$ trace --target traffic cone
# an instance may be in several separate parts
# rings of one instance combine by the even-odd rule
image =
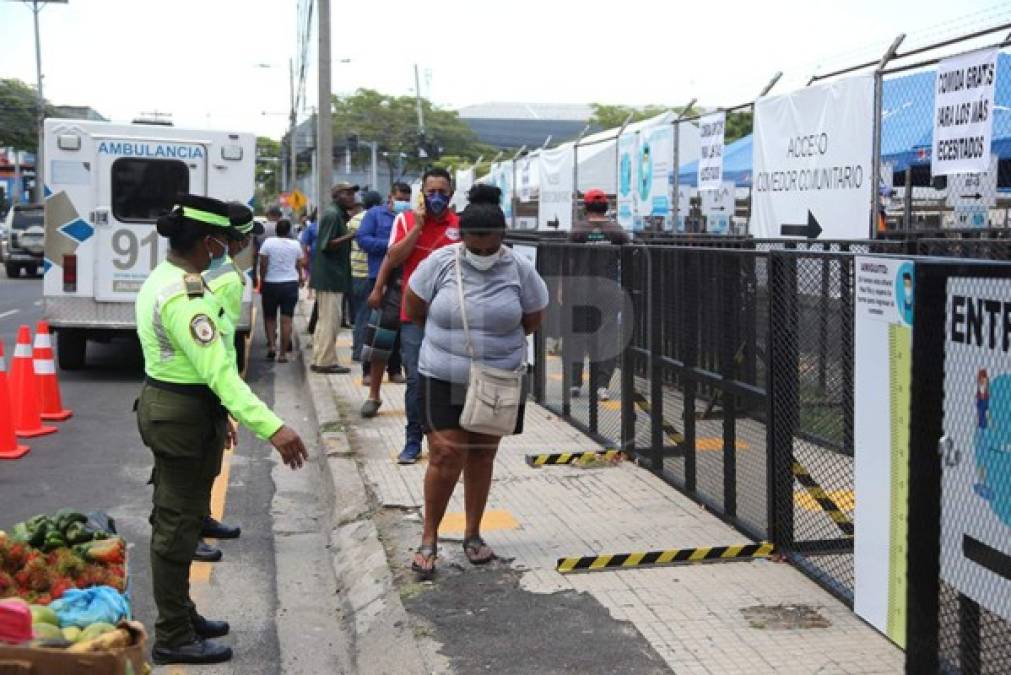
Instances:
[[[33,349],[33,363],[40,396],[40,415],[42,420],[64,421],[73,415],[72,411],[63,408],[55,365],[51,339],[48,323],[40,320],[37,325]]]
[[[0,342],[0,460],[13,460],[22,457],[29,451],[29,447],[24,445],[18,445],[13,425],[11,403],[7,380],[6,367],[2,342]]]
[[[33,363],[30,328],[23,324],[19,329],[12,363],[10,381],[10,395],[12,402],[15,435],[22,437],[34,437],[57,432],[56,427],[42,425],[40,414],[40,396]]]

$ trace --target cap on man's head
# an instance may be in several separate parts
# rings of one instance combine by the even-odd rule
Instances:
[[[177,197],[176,204],[173,210],[178,210],[183,219],[200,226],[209,232],[221,234],[233,239],[239,240],[244,237],[232,224],[229,205],[223,201],[199,195],[189,194],[182,194]]]
[[[365,208],[371,208],[382,204],[384,200],[382,195],[378,192],[374,190],[368,190],[363,193],[362,197],[362,201]]]
[[[332,189],[332,193],[336,193],[342,191],[348,191],[355,192],[359,191],[360,187],[347,181],[342,181],[335,184]]]
[[[254,220],[252,211],[244,205],[238,202],[231,202],[227,203],[230,222],[235,229],[244,236],[263,234],[265,230],[262,224]]]
[[[584,193],[584,204],[599,203],[608,204],[608,198],[605,192],[601,189],[593,188]]]

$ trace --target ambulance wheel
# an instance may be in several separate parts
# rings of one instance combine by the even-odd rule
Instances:
[[[62,329],[57,332],[57,345],[59,366],[63,370],[76,370],[84,367],[86,352],[86,337],[82,330]]]
[[[245,332],[236,332],[234,338],[237,367],[238,370],[241,374],[245,366],[246,350],[246,340],[249,334]]]
[[[5,263],[5,269],[7,277],[12,279],[20,277],[20,268],[17,264],[9,263]]]

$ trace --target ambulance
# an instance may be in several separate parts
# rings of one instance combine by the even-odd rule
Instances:
[[[59,367],[70,370],[85,366],[87,341],[105,341],[135,331],[134,301],[143,282],[167,253],[168,242],[156,232],[156,218],[172,209],[179,193],[191,193],[253,205],[255,164],[255,138],[254,134],[180,129],[170,125],[141,123],[126,124],[64,119],[46,119],[44,129],[45,158],[44,275],[44,317],[56,332]],[[241,362],[250,325],[252,283],[247,283],[241,318],[236,331],[236,348]],[[250,278],[252,265],[251,246],[235,262]]]

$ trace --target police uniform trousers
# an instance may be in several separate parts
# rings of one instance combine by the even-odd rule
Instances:
[[[154,599],[157,607],[156,644],[160,646],[177,646],[194,640],[193,622],[197,612],[189,594],[189,578],[190,566],[205,518],[210,512],[210,498],[213,481],[220,471],[227,434],[227,413],[211,390],[203,385],[173,385],[149,379],[143,386],[137,405],[137,422],[142,440],[154,454],[152,528],[150,553]]]

